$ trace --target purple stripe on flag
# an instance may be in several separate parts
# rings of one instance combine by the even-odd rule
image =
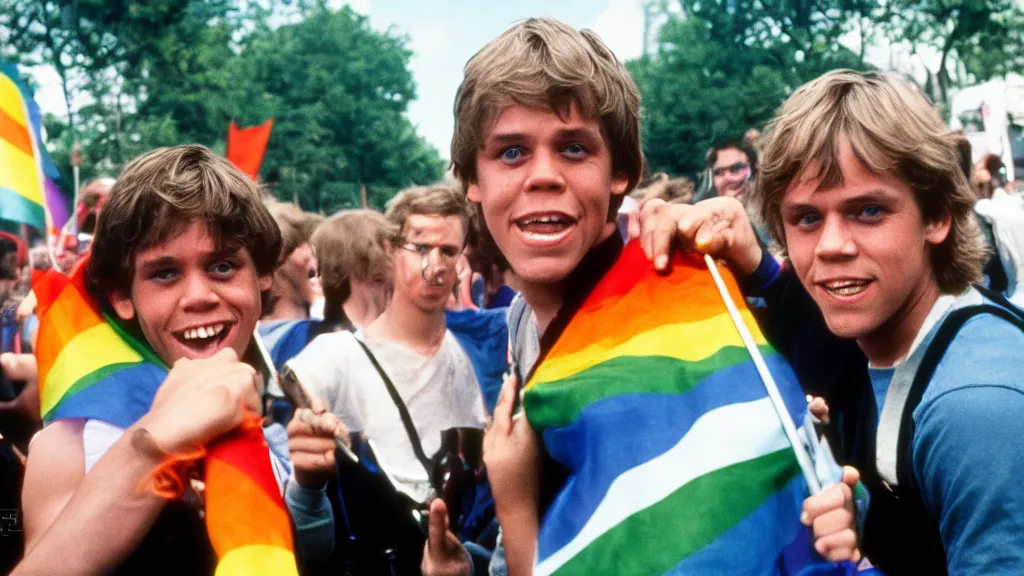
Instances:
[[[69,212],[68,203],[59,188],[51,178],[47,177],[45,180],[45,197],[46,205],[51,215],[55,228],[58,230],[62,229],[69,217]]]

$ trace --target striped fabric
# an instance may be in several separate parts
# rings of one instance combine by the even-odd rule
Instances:
[[[809,533],[797,521],[806,486],[777,414],[703,261],[694,255],[676,255],[670,275],[657,274],[634,241],[592,291],[539,364],[525,387],[524,407],[531,425],[541,434],[547,452],[569,470],[569,476],[541,521],[535,574],[758,574],[795,573],[813,562]],[[792,414],[803,415],[806,404],[793,372],[765,341],[748,309],[741,310]],[[732,278],[726,278],[736,303],[744,302]]]
[[[43,155],[33,125],[31,108],[35,105],[13,66],[0,62],[0,219],[31,225],[40,230],[45,230]]]
[[[96,419],[124,428],[131,425],[148,411],[157,390],[167,375],[167,368],[146,346],[121,329],[117,322],[105,317],[85,290],[84,279],[86,260],[77,267],[70,278],[55,271],[47,272],[32,286],[37,295],[40,323],[36,353],[39,369],[41,412],[46,423],[63,418]],[[289,518],[271,464],[268,449],[258,425],[240,428],[206,448],[206,520],[210,540],[219,558],[217,575],[285,575],[297,573]]]

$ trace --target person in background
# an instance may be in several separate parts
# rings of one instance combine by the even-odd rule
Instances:
[[[303,212],[295,203],[269,202],[268,207],[281,232],[282,240],[282,251],[274,277],[273,286],[264,303],[262,322],[274,322],[309,318],[311,306],[316,296],[316,262],[310,240],[313,232],[320,221],[320,217]]]

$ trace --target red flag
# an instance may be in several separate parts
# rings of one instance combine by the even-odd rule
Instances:
[[[252,178],[256,180],[271,132],[273,118],[260,125],[244,129],[240,128],[232,121],[229,127],[226,156],[228,160]]]

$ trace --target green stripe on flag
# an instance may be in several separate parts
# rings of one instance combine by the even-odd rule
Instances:
[[[535,384],[525,392],[523,403],[530,422],[535,428],[560,427],[574,422],[584,408],[597,401],[623,394],[659,394],[684,393],[706,377],[720,370],[750,360],[749,352],[743,346],[725,346],[710,356],[695,363],[663,356],[623,356],[606,361],[565,379]],[[766,344],[758,348],[764,357],[776,355],[775,350]]]
[[[130,363],[118,363],[107,365],[88,374],[82,377],[71,386],[56,402],[54,406],[43,415],[44,422],[48,423],[51,418],[60,408],[64,402],[83,390],[102,379],[119,371],[137,366],[142,362],[132,362]]]
[[[45,231],[45,214],[43,206],[29,200],[16,192],[0,186],[0,220],[22,223],[32,226],[41,231]]]
[[[792,451],[788,448],[717,470],[694,479],[658,503],[634,514],[596,539],[553,574],[560,576],[567,575],[593,576],[597,568],[603,573],[627,576],[665,573],[687,557],[701,550],[748,516],[762,504],[796,478],[800,470]],[[735,554],[744,554],[738,548]]]

